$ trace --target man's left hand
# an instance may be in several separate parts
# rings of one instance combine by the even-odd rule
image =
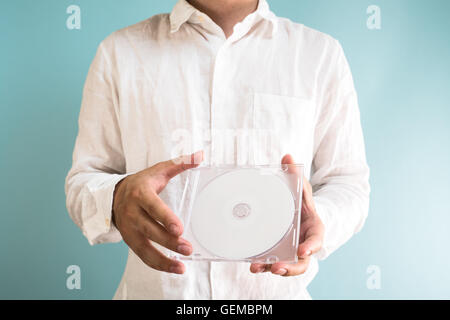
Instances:
[[[272,264],[251,263],[250,270],[253,273],[267,272],[269,271],[275,274],[283,276],[293,276],[303,274],[307,269],[309,264],[310,256],[321,249],[324,233],[324,226],[316,211],[313,200],[311,185],[307,179],[303,177],[303,184],[301,216],[300,238],[300,242],[297,253],[299,262],[290,264],[288,263],[279,262]],[[285,155],[282,160],[282,164],[293,164],[295,163],[291,155]]]

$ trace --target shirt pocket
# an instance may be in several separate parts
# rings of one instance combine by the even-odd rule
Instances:
[[[282,156],[288,153],[292,155],[297,162],[305,162],[307,159],[307,151],[312,142],[314,104],[313,99],[307,98],[260,93],[254,93],[253,108],[254,146],[253,150],[255,164],[276,164],[280,163]]]

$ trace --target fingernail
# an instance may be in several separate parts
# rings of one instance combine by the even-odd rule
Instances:
[[[193,164],[200,164],[203,160],[203,152],[202,150],[200,151],[195,152],[192,156]]]
[[[312,250],[308,250],[306,253],[306,256],[310,256],[312,252],[310,251]]]
[[[190,246],[184,244],[177,246],[177,251],[180,253],[184,255],[188,255],[191,253],[191,249]]]
[[[177,264],[176,264],[174,265],[173,265],[169,267],[169,271],[172,273],[181,274],[183,273],[183,267]]]
[[[179,227],[175,224],[170,224],[169,226],[169,230],[172,234],[177,235],[179,234]]]
[[[283,268],[280,269],[275,272],[274,273],[278,275],[285,275],[287,272],[287,270]]]

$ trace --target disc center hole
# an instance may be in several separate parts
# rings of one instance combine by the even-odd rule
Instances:
[[[235,205],[233,209],[233,215],[237,218],[241,219],[246,217],[250,215],[251,211],[251,207],[246,203],[239,203]]]

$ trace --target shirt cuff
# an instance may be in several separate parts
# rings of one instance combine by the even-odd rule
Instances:
[[[118,242],[122,240],[121,234],[112,222],[112,212],[113,198],[116,184],[132,173],[127,174],[116,174],[110,175],[102,181],[96,181],[96,185],[88,185],[88,191],[93,198],[96,207],[95,210],[95,214],[85,221],[83,228],[83,233],[91,245],[112,242]]]

